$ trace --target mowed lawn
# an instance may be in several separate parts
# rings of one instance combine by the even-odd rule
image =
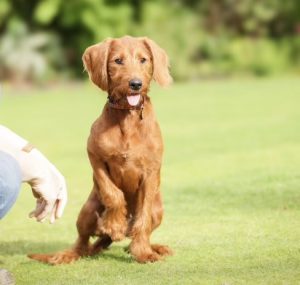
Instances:
[[[136,263],[123,249],[128,244],[129,240],[113,244],[110,250],[96,257],[83,259],[73,264],[53,267],[35,262],[26,257],[26,253],[59,251],[70,247],[76,238],[75,224],[78,213],[92,186],[92,175],[85,148],[90,126],[100,113],[107,96],[89,83],[43,88],[23,92],[8,86],[4,87],[4,96],[0,102],[0,121],[31,141],[60,169],[67,179],[69,194],[69,201],[62,219],[53,225],[37,223],[27,217],[35,202],[28,186],[23,187],[20,197],[12,210],[0,223],[0,268],[6,268],[13,273],[18,284],[56,284],[123,284],[176,284],[180,285],[193,284],[300,284],[300,78],[280,78],[262,80],[246,79],[227,81],[208,81],[186,84],[176,84],[165,91],[154,85],[151,94],[164,136],[165,152],[162,174],[162,187],[165,209],[164,221],[152,237],[152,241],[167,244],[174,249],[175,255],[162,262],[144,265]]]

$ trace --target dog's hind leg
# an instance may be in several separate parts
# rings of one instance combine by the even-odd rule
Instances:
[[[163,210],[161,197],[161,193],[159,192],[157,192],[156,196],[153,202],[151,215],[152,225],[152,232],[160,225],[163,217]],[[161,256],[164,257],[164,256],[173,255],[173,252],[168,246],[159,244],[151,244],[151,246],[152,250]]]

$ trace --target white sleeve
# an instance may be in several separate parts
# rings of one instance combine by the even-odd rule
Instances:
[[[0,150],[9,154],[16,159],[21,169],[22,177],[22,182],[28,182],[35,178],[43,169],[39,164],[38,160],[34,157],[37,156],[31,150],[31,154],[21,150],[27,145],[28,141],[24,139],[6,127],[0,124]]]
[[[0,125],[0,150],[7,152],[11,152],[19,150],[23,150],[21,149],[28,143],[27,140],[24,139],[16,134],[6,127],[2,125]]]

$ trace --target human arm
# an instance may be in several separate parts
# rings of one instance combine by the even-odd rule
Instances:
[[[22,182],[27,182],[31,187],[34,195],[37,200],[36,207],[30,214],[31,217],[35,217],[39,221],[43,221],[50,213],[50,221],[53,222],[62,215],[65,206],[67,201],[67,191],[65,179],[62,175],[56,168],[40,151],[35,148],[31,150],[26,150],[25,146],[29,144],[27,141],[4,126],[0,125],[0,149],[14,157],[20,166],[22,178]]]

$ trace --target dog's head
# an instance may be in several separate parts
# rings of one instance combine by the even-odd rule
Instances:
[[[145,37],[139,38],[135,38],[128,36],[116,39],[108,39],[98,44],[88,47],[85,51],[82,58],[84,66],[88,73],[91,80],[104,91],[108,91],[109,95],[116,99],[126,96],[128,103],[132,106],[138,105],[142,96],[146,95],[149,89],[150,82],[153,78],[160,86],[167,86],[173,81],[169,73],[169,64],[168,57],[165,51],[158,46],[155,42]]]

